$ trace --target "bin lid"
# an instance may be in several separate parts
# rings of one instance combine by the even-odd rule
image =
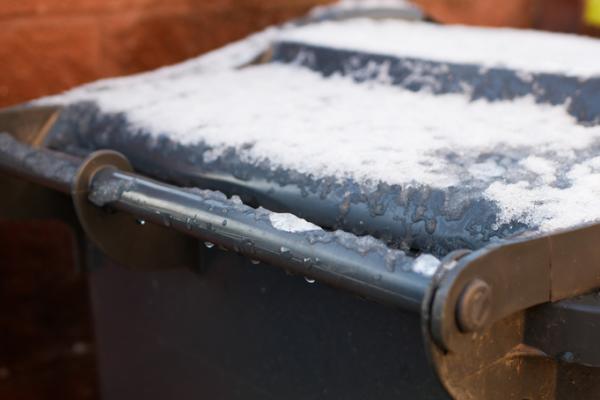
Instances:
[[[600,220],[600,78],[600,41],[583,37],[521,30],[443,26],[415,21],[351,19],[269,29],[240,42],[181,64],[141,75],[100,81],[33,104],[57,104],[65,107],[49,138],[50,146],[75,153],[110,147],[126,154],[139,171],[182,185],[216,189],[241,196],[245,202],[297,215],[323,227],[373,235],[398,248],[441,255],[458,248],[478,248],[494,241],[520,234],[540,234]],[[267,63],[253,62],[266,52],[271,56]]]

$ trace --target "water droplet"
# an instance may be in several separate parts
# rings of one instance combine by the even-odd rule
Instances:
[[[396,262],[399,256],[399,252],[392,250],[388,250],[384,258],[386,269],[390,272],[395,272],[396,266]]]
[[[316,281],[317,280],[308,277],[304,277],[305,281],[310,284],[314,284]]]
[[[143,219],[137,219],[136,222],[138,225],[145,225],[146,223],[147,222]]]
[[[256,251],[255,247],[254,242],[249,239],[246,239],[242,241],[241,246],[241,252],[251,258],[254,254],[255,256]]]
[[[204,244],[206,247],[210,249],[214,247],[214,244],[211,242],[208,241],[204,242]]]
[[[387,261],[385,264],[386,268],[389,272],[395,272],[396,266],[395,267],[395,262],[391,261]]]
[[[224,219],[222,222],[222,226],[226,226],[227,224],[227,220]]]
[[[251,260],[251,263],[255,265],[261,264],[260,263],[260,261],[256,260]]]
[[[303,258],[303,263],[306,264],[311,264],[312,261],[311,258]]]
[[[283,257],[287,258],[285,259],[290,259],[293,257],[292,253],[288,247],[282,246],[281,248],[280,246],[280,251]]]
[[[568,351],[566,352],[565,352],[560,355],[560,359],[565,362],[570,363],[575,361],[575,357],[574,353]]]
[[[189,218],[186,218],[185,224],[187,229],[190,230],[192,229],[192,219],[188,217]]]
[[[166,227],[170,227],[171,223],[170,218],[168,215],[163,215],[162,217],[163,223]]]

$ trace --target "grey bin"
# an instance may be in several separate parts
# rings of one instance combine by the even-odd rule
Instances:
[[[98,349],[102,397],[108,399],[221,399],[388,399],[591,399],[599,396],[598,298],[593,292],[600,287],[598,224],[582,224],[550,233],[540,232],[526,220],[494,225],[500,210],[468,181],[447,190],[380,183],[368,191],[350,179],[341,181],[246,161],[233,150],[210,162],[200,156],[211,149],[205,144],[183,145],[165,135],[157,137],[134,126],[126,112],[107,112],[90,100],[28,104],[0,112],[0,169],[3,187],[16,186],[46,202],[45,215],[60,218],[77,233],[81,260],[89,276]],[[593,125],[600,121],[598,78],[582,79],[548,72],[525,76],[512,70],[340,49],[288,40],[273,42],[266,62],[312,71],[322,76],[345,75],[360,85],[377,77],[352,73],[352,69],[364,71],[370,64],[386,65],[390,87],[434,95],[463,94],[468,85],[470,100],[501,102],[532,95],[538,104],[562,104],[569,98],[568,112],[578,124]],[[282,213],[291,213],[311,222],[313,227],[281,229],[272,220]],[[2,213],[29,214],[17,206]],[[407,79],[416,70],[429,79]],[[419,270],[428,262],[429,273]]]

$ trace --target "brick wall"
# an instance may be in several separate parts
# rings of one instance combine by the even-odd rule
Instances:
[[[180,61],[243,37],[249,33],[302,14],[318,3],[324,3],[328,0],[0,0],[0,107],[57,92],[82,83],[99,78],[132,73]]]
[[[596,35],[600,34],[600,28],[592,25],[590,19],[586,20],[584,10],[600,0],[413,0],[422,6],[433,19],[447,23],[472,24],[490,26],[505,26],[521,28],[530,28],[554,31]],[[600,5],[595,6],[600,10]]]

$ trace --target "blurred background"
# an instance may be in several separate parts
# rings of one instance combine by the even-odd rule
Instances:
[[[328,4],[328,0],[0,0],[0,108],[64,90],[95,79],[134,73],[177,62],[216,48],[265,27],[303,15],[314,6]],[[62,225],[44,222],[31,223],[0,221],[0,399],[98,399],[93,339],[85,277],[73,266],[73,237]],[[600,34],[600,0],[415,0],[429,18],[437,22],[539,29],[593,35]]]
[[[267,26],[285,21],[305,13],[314,6],[331,2],[327,0],[0,0],[0,106],[5,106],[63,90],[78,84],[104,77],[128,74],[171,64],[216,48]],[[600,25],[598,0],[414,0],[432,19],[440,22],[542,29],[556,31],[592,34],[600,32],[594,25]]]

